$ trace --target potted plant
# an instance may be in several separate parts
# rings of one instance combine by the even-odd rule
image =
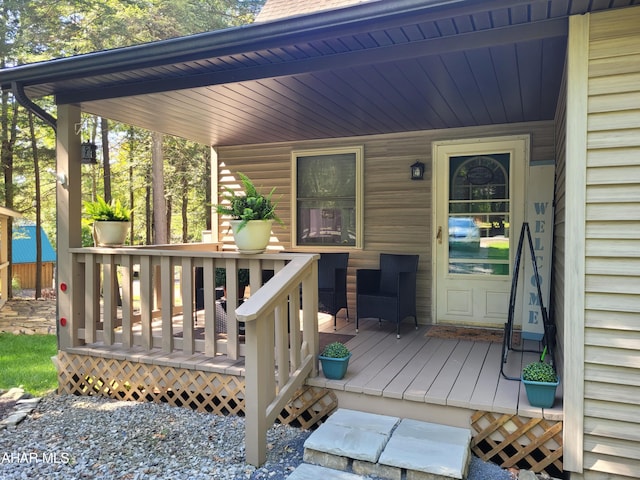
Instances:
[[[522,372],[522,382],[524,383],[528,399],[530,404],[535,407],[546,408],[551,408],[554,403],[556,390],[559,384],[559,378],[552,364],[544,362],[544,356],[539,361],[531,363],[525,366]]]
[[[84,201],[85,211],[93,221],[93,229],[95,244],[101,246],[119,246],[123,245],[130,228],[130,222],[132,210],[124,207],[119,200],[113,200],[108,203],[102,196],[97,196],[95,201]]]
[[[283,221],[275,213],[276,204],[272,202],[272,197],[275,187],[266,195],[260,194],[253,183],[245,174],[238,172],[245,191],[239,192],[225,186],[225,192],[222,197],[223,203],[216,205],[217,214],[232,216],[231,225],[236,245],[241,253],[262,253],[269,242],[272,224],[275,220],[282,225]]]
[[[327,345],[319,356],[322,366],[323,373],[327,379],[341,379],[345,376],[348,366],[349,360],[352,354],[344,344],[340,342],[334,342]]]

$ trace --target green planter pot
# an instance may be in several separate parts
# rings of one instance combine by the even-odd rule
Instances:
[[[531,406],[542,408],[551,408],[555,401],[556,390],[561,380],[558,377],[558,381],[554,383],[546,382],[539,382],[526,380],[522,379],[526,390],[528,400]]]
[[[329,379],[333,379],[337,380],[341,379],[345,376],[348,366],[349,360],[351,356],[351,352],[347,357],[339,358],[325,357],[321,355],[319,356],[322,366],[322,370],[325,377]]]

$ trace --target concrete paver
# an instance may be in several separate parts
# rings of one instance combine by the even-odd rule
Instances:
[[[470,456],[469,446],[471,438],[471,432],[467,429],[436,424],[407,419],[403,419],[395,430],[379,459],[379,463],[409,470],[443,476],[449,478],[461,479],[466,477]]]
[[[322,426],[311,434],[305,442],[305,448],[327,453],[334,455],[376,463],[380,454],[390,438],[392,431],[400,419],[393,417],[366,413],[345,409],[338,409]]]

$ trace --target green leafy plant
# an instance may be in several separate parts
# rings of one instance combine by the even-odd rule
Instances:
[[[85,212],[95,221],[120,221],[124,222],[129,221],[131,217],[132,209],[128,209],[123,206],[119,200],[112,200],[111,202],[107,203],[104,198],[98,195],[95,201],[84,201]]]
[[[282,221],[276,214],[275,209],[277,204],[272,201],[272,196],[275,190],[275,186],[268,195],[260,194],[253,183],[245,174],[238,172],[244,188],[242,193],[234,190],[227,186],[221,199],[229,203],[219,204],[215,206],[217,213],[231,216],[233,219],[242,221],[238,227],[238,231],[245,227],[250,220],[274,220],[283,225]]]
[[[522,378],[527,381],[543,382],[550,383],[556,383],[558,379],[554,367],[550,364],[542,361],[538,361],[529,364],[524,367],[522,374]]]
[[[326,346],[321,354],[321,356],[329,358],[344,358],[349,356],[350,352],[348,348],[344,344],[340,342],[333,342]]]

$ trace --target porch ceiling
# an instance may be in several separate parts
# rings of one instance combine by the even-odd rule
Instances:
[[[564,65],[569,15],[611,7],[609,1],[563,0],[488,0],[436,2],[427,0],[382,0],[335,10],[166,41],[46,62],[0,72],[0,82],[5,88],[13,82],[23,85],[29,98],[55,94],[58,103],[77,103],[88,113],[213,145],[232,145],[349,136],[404,131],[553,119]],[[620,0],[615,6],[632,5],[638,0]]]

